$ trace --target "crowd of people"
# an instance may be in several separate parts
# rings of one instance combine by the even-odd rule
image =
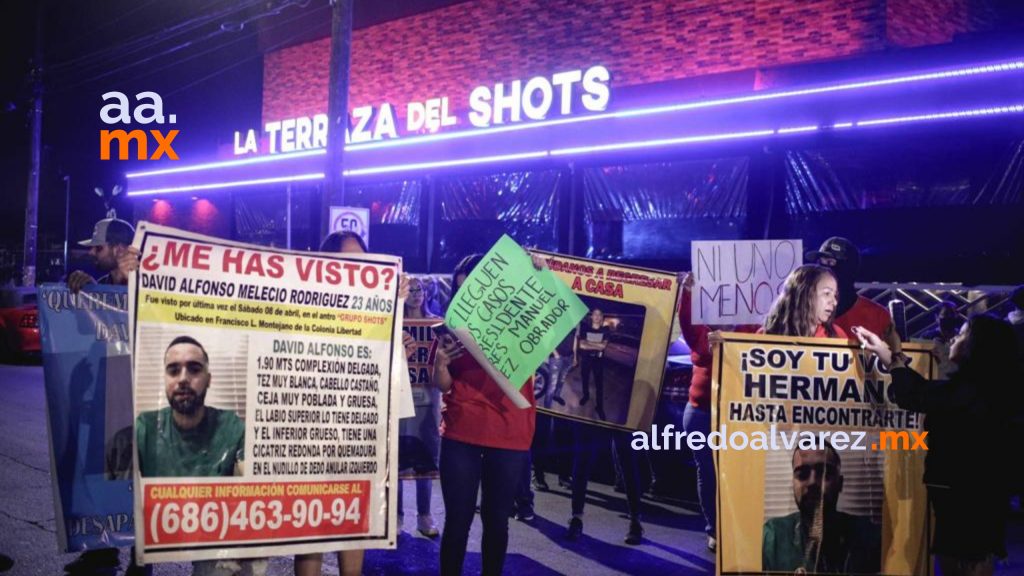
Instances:
[[[849,239],[829,238],[790,274],[762,325],[706,326],[694,322],[690,314],[694,276],[684,273],[677,320],[692,356],[692,374],[684,406],[661,415],[687,432],[710,432],[712,347],[717,330],[799,337],[835,338],[857,342],[891,371],[894,400],[903,409],[924,414],[929,446],[924,479],[936,522],[932,547],[945,576],[992,574],[995,559],[1006,555],[1005,532],[1013,466],[1005,445],[1017,426],[1024,343],[1024,289],[1012,294],[1015,309],[1007,320],[980,313],[963,320],[955,303],[937,305],[935,329],[925,338],[936,343],[941,379],[931,382],[907,367],[893,318],[885,308],[856,293],[860,253]],[[567,435],[554,433],[568,426],[573,467],[560,471],[558,482],[572,492],[566,539],[582,536],[586,490],[598,451],[612,449],[628,504],[627,545],[643,542],[638,454],[630,448],[628,432],[560,419],[538,412],[532,378],[519,389],[529,408],[519,409],[452,334],[440,336],[432,356],[430,401],[417,406],[416,417],[401,421],[402,431],[427,438],[436,430],[438,441],[427,445],[439,473],[444,505],[443,527],[437,527],[430,505],[433,479],[415,480],[417,530],[426,537],[440,537],[440,573],[462,575],[471,525],[478,511],[483,527],[481,548],[483,575],[502,574],[509,545],[509,520],[513,517],[528,523],[534,518],[532,489],[548,490],[545,467],[537,455]],[[205,465],[187,440],[198,433],[216,437],[228,452],[240,451],[240,423],[235,415],[204,405],[205,391],[211,384],[209,359],[202,344],[185,336],[169,344],[164,355],[168,408],[138,416],[137,431],[142,475],[236,475],[234,455],[194,474],[193,465]],[[864,556],[835,554],[835,540],[845,534],[865,536],[858,519],[837,517],[834,499],[842,485],[840,456],[834,449],[794,453],[792,462],[798,513],[765,526],[765,561],[776,571],[854,572]],[[599,417],[604,418],[603,362],[609,334],[603,313],[595,308],[552,354],[549,364],[554,381],[542,398],[544,408],[565,404],[562,393],[569,370],[578,365],[583,373],[580,406],[593,400]],[[130,247],[133,231],[129,223],[107,218],[96,225],[93,237],[84,242],[102,278],[75,271],[66,280],[71,291],[83,290],[91,283],[125,284],[138,263],[138,252]],[[703,514],[708,550],[717,549],[716,474],[710,448],[693,451],[698,501]],[[418,279],[404,279],[400,292],[407,318],[438,318],[442,313],[435,284]],[[368,247],[356,233],[331,233],[319,250],[334,253],[365,253]],[[116,549],[89,551],[66,568],[72,574],[117,562]],[[476,253],[461,260],[452,272],[453,296],[483,258]],[[322,554],[296,555],[293,573],[305,576],[323,573]],[[341,575],[362,573],[363,551],[338,553]],[[820,550],[811,566],[805,554],[793,552],[793,541],[814,541]],[[196,562],[196,574],[229,574],[226,563]],[[173,463],[146,457],[162,447],[177,454]],[[847,528],[821,534],[822,514]],[[144,574],[148,568],[131,564],[126,574]],[[407,354],[414,348],[406,335]],[[983,434],[986,442],[969,443]]]

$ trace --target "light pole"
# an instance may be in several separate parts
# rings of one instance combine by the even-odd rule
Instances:
[[[63,251],[63,256],[64,278],[68,276],[69,242],[70,201],[70,183],[71,179],[70,175],[65,174],[63,177],[65,184],[65,222],[64,231],[65,233]]]

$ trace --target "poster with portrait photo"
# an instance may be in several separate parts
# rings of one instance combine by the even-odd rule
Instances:
[[[781,449],[766,452],[764,462],[764,524],[762,544],[762,572],[792,572],[800,568],[812,573],[876,574],[880,572],[884,490],[884,451],[839,450],[827,440],[809,449]],[[877,430],[864,434],[864,446],[878,445],[879,439]],[[799,432],[799,427],[782,426],[778,432],[792,435]],[[828,546],[816,545],[816,542],[830,542]]]
[[[925,576],[930,573],[928,500],[922,478],[927,451],[913,447],[924,434],[924,415],[904,410],[892,402],[890,392],[891,375],[876,357],[844,339],[810,338],[724,332],[713,346],[711,436],[722,436],[713,454],[718,485],[716,574],[883,574],[889,576]],[[928,379],[934,375],[935,363],[928,346],[908,342],[903,348],[909,367]]]
[[[591,260],[537,251],[545,259],[549,268],[577,294],[590,311],[574,332],[567,336],[538,371],[535,387],[538,409],[554,415],[627,430],[647,429],[652,422],[662,381],[678,298],[679,282],[674,273]],[[600,313],[595,321],[595,310]]]
[[[141,563],[263,557],[361,548],[394,548],[397,538],[395,521],[399,401],[405,360],[401,343],[402,312],[396,298],[401,271],[399,258],[378,255],[293,252],[227,241],[141,222],[133,245],[141,251],[140,269],[129,277],[129,310],[132,339],[135,419],[134,503],[137,559]]]

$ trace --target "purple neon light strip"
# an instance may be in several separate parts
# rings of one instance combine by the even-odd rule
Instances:
[[[771,135],[775,133],[775,130],[759,130],[753,131],[691,136],[676,138],[641,141],[636,141],[603,145],[578,147],[558,149],[550,151],[550,156],[559,156],[581,154],[596,152],[612,151],[686,144],[721,141]]]
[[[807,126],[787,128],[783,128],[776,131],[776,133],[780,135],[811,132],[819,130],[821,128],[817,125],[813,125],[811,126]]]
[[[730,98],[691,102],[570,118],[566,118],[460,132],[443,133],[355,145],[345,146],[345,152],[351,152],[401,146],[423,144],[440,141],[497,134],[515,131],[613,118],[623,118],[722,106],[819,94],[952,78],[1005,72],[1024,69],[1024,60],[1016,60],[1003,63],[875,80],[796,90],[762,93]],[[127,174],[127,178],[135,178],[249,164],[286,158],[295,158],[295,154],[287,154],[220,162]],[[296,154],[310,155],[326,154],[324,149],[316,149]],[[850,126],[836,124],[835,128],[845,128]]]
[[[403,140],[391,140],[346,147],[346,151],[357,151],[428,143],[438,141],[478,136],[612,118],[623,118],[755,102],[870,88],[1003,72],[1024,69],[1024,59],[1004,63],[890,78],[779,92],[768,92],[736,97],[659,106],[569,118],[543,121],[463,132],[456,132],[419,136]]]
[[[259,185],[324,179],[324,173],[310,173],[301,175],[273,178],[269,178],[250,180],[215,183],[154,189],[146,189],[127,193],[128,196],[137,196],[176,193],[219,189],[244,186],[254,186]]]
[[[923,121],[938,120],[954,118],[962,118],[1024,112],[1024,105],[1017,104],[1008,106],[987,108],[964,111],[919,115],[860,121],[855,124],[859,127],[865,127]]]
[[[829,126],[806,126],[717,134],[698,135],[667,139],[624,142],[611,144],[502,155],[469,158],[454,160],[393,165],[344,171],[344,176],[356,176],[400,172],[404,171],[463,166],[513,160],[533,159],[554,156],[579,155],[600,152],[699,143],[777,135],[812,132],[820,130],[891,125],[957,118],[970,118],[1003,114],[1024,113],[1024,104],[1013,104],[1005,106],[910,116],[895,117],[839,123]],[[322,172],[297,176],[148,190],[129,192],[128,196],[133,196],[183,192],[262,184],[321,179],[325,176]]]
[[[489,156],[456,160],[417,163],[349,170],[344,171],[344,176],[359,176],[413,170],[471,165],[502,161],[532,159],[544,157],[549,155],[549,151],[538,151],[534,152]]]
[[[239,160],[228,160],[190,166],[186,166],[142,172],[129,173],[125,174],[127,179],[205,170],[226,167],[231,167],[255,164],[299,158],[317,156],[327,154],[325,149],[320,148],[299,152],[252,157]]]

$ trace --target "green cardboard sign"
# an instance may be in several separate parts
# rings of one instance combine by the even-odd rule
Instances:
[[[579,323],[588,311],[585,305],[566,284],[548,269],[538,270],[534,267],[530,255],[509,236],[504,235],[484,257],[467,278],[449,305],[444,322],[463,340],[468,350],[503,388],[520,407],[524,397],[518,392],[522,385],[548,357],[557,346]]]

